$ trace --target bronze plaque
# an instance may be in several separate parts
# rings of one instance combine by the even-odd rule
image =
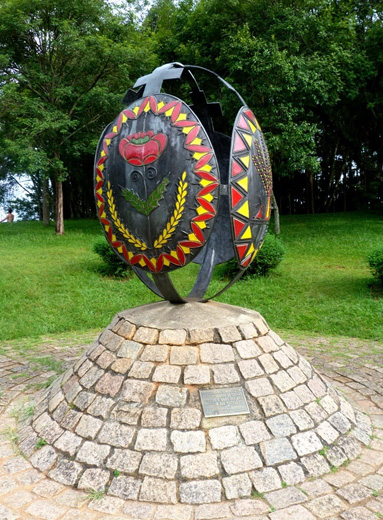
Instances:
[[[204,415],[206,418],[236,415],[249,414],[249,410],[242,387],[237,387],[233,388],[227,388],[207,390],[199,390]]]

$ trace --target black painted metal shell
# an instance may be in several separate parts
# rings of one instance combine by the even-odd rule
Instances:
[[[197,117],[182,101],[170,95],[159,94],[137,100],[130,104],[103,133],[96,154],[96,200],[100,220],[108,241],[113,248],[127,263],[152,273],[165,273],[185,265],[193,259],[207,242],[212,231],[217,212],[219,195],[219,170],[216,157],[209,138]]]

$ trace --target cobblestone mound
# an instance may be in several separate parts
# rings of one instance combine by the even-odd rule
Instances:
[[[310,364],[271,330],[257,312],[218,303],[176,305],[160,302],[119,313],[95,342],[74,366],[57,379],[37,401],[33,419],[20,430],[20,448],[34,466],[57,482],[86,490],[91,489],[125,499],[168,504],[204,504],[250,496],[255,491],[259,494],[303,482],[308,478],[320,476],[358,456],[364,445],[369,445],[372,428],[369,418],[357,410],[322,379]],[[203,417],[198,390],[242,386],[251,414],[207,419]]]

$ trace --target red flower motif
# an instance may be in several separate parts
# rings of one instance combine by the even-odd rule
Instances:
[[[142,132],[127,136],[120,141],[119,147],[119,151],[122,156],[129,164],[137,166],[142,166],[150,164],[157,160],[164,150],[167,143],[167,137],[163,134],[156,134],[155,136],[153,131],[149,131],[145,133]]]

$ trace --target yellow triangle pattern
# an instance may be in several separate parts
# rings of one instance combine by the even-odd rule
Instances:
[[[239,181],[237,181],[237,184],[241,187],[247,192],[248,192],[248,178],[247,176],[245,177]]]
[[[251,228],[249,225],[243,234],[242,233],[241,239],[251,239],[252,237]]]
[[[249,168],[250,160],[250,155],[246,155],[248,156],[239,157],[239,158],[243,163],[246,167],[247,168]]]
[[[244,138],[247,143],[249,147],[250,148],[252,144],[252,139],[253,139],[252,135],[246,134],[247,133],[242,133],[242,137]]]
[[[254,134],[256,130],[256,126],[254,126],[254,124],[250,121],[249,120],[247,121],[253,133]]]
[[[249,218],[249,205],[247,200],[237,211],[237,213],[247,218]]]

